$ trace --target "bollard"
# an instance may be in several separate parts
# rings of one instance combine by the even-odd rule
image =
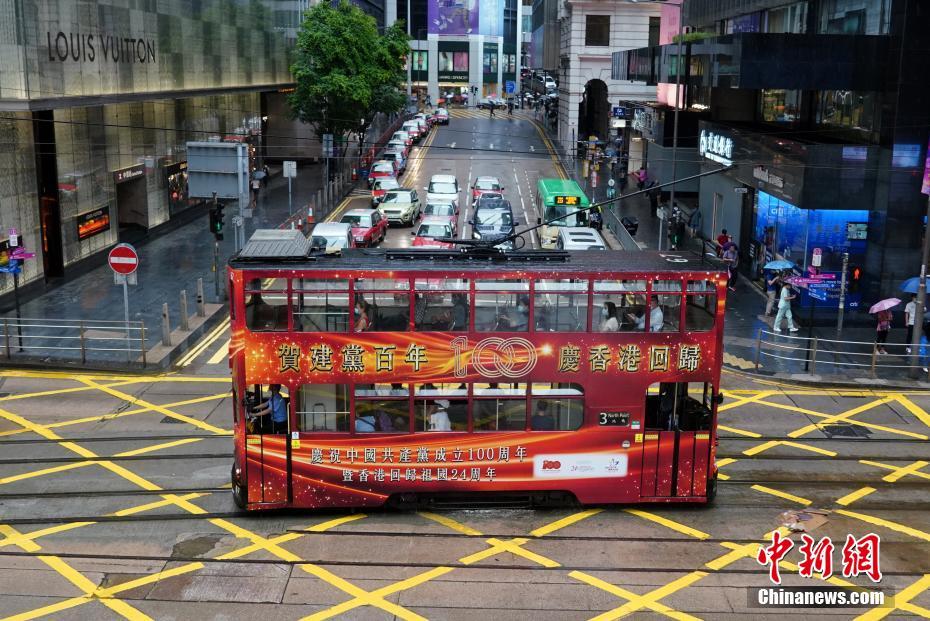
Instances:
[[[203,279],[198,277],[197,284],[197,315],[200,317],[206,317],[205,308],[205,302],[203,286]]]
[[[812,341],[811,352],[810,370],[810,374],[815,374],[816,361],[816,357],[818,349],[818,337],[813,337]]]
[[[755,361],[755,370],[758,372],[760,364],[761,349],[762,339],[762,329],[760,328],[758,332],[757,339],[757,343]]]
[[[9,360],[11,357],[10,339],[9,324],[8,319],[4,318],[4,329],[5,343],[6,355]]]
[[[147,363],[146,358],[145,332],[145,328],[144,321],[140,321],[140,347],[142,355],[142,366],[145,367]]]
[[[871,377],[874,378],[876,377],[876,362],[878,350],[876,344],[873,348],[871,359]]]
[[[81,355],[81,360],[82,364],[86,363],[86,354],[85,331],[85,327],[83,321],[79,325],[79,335]]]
[[[185,289],[180,292],[180,329],[183,331],[189,331],[188,305],[187,304],[187,293]]]
[[[324,205],[323,200],[322,189],[317,191],[315,204],[318,208],[320,210],[319,217],[325,216],[325,211],[322,206]]]
[[[168,304],[164,302],[162,309],[162,344],[165,346],[171,346],[170,331],[168,308]]]

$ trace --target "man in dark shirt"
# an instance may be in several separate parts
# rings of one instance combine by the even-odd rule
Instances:
[[[555,430],[555,422],[549,414],[548,411],[548,402],[541,400],[537,402],[536,413],[532,416],[531,423],[531,430],[537,431],[548,430]]]

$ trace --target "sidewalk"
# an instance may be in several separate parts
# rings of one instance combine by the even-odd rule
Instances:
[[[756,371],[757,343],[760,330],[772,331],[773,317],[765,317],[766,295],[760,288],[740,274],[736,284],[736,291],[728,293],[724,335],[724,367],[732,370],[769,379],[784,379],[792,382],[855,387],[860,389],[869,386],[896,387],[911,389],[930,389],[927,374],[921,373],[919,380],[910,379],[907,368],[877,368],[873,378],[869,366],[875,334],[874,326],[849,325],[854,315],[847,311],[847,324],[838,336],[835,319],[830,325],[821,325],[822,315],[811,327],[807,308],[793,308],[794,322],[801,329],[793,336],[823,340],[837,340],[864,343],[868,345],[845,345],[849,350],[868,355],[829,355],[821,353],[815,366],[816,376],[807,372],[804,361],[786,360],[766,355],[760,356],[760,366]],[[657,250],[660,220],[652,216],[648,197],[644,194],[620,200],[614,208],[617,217],[632,216],[639,220],[638,231],[634,238],[643,249]],[[602,174],[597,188],[592,188],[582,176],[583,164],[577,159],[573,171],[571,156],[562,149],[556,135],[544,123],[538,123],[550,139],[565,170],[587,191],[593,202],[606,200],[606,177]],[[910,359],[897,354],[903,347],[889,347],[890,354],[882,356],[878,364],[908,365]],[[783,337],[767,337],[781,345],[808,348],[807,340],[793,339],[784,325]],[[686,235],[685,244],[677,252],[700,255],[702,250],[701,240]],[[688,216],[697,206],[696,197],[676,196],[676,202]],[[904,344],[906,330],[896,323],[889,336],[889,344]],[[805,359],[810,354],[803,350],[794,352],[785,348],[784,356]],[[667,227],[662,226],[662,249],[668,250]],[[638,191],[633,183],[627,187],[627,194]],[[613,236],[608,234],[606,238],[609,244],[616,245]],[[850,362],[867,365],[863,367],[848,366]],[[848,365],[833,365],[834,360]]]
[[[180,322],[180,290],[187,290],[188,312],[192,317],[196,312],[197,280],[202,277],[206,302],[222,305],[208,324],[214,324],[225,314],[225,265],[235,248],[235,228],[232,224],[232,216],[239,212],[237,205],[231,202],[225,209],[224,239],[219,245],[220,298],[215,295],[213,260],[214,238],[208,227],[208,208],[200,207],[202,214],[187,224],[147,240],[136,248],[139,254],[138,285],[129,287],[130,321],[145,321],[147,350],[161,342],[162,306],[167,301],[171,328],[176,329]],[[124,321],[122,286],[114,285],[112,270],[105,264],[21,303],[22,318],[54,320],[58,319]],[[265,188],[260,190],[252,218],[245,221],[245,240],[258,228],[277,228],[289,218],[288,180],[280,176],[280,167],[272,167],[272,176]],[[295,212],[315,199],[317,191],[323,186],[323,164],[310,164],[297,168],[297,177],[292,180],[292,205]],[[25,356],[23,360],[35,360],[54,354],[55,342],[50,338],[48,353],[44,349]],[[95,358],[125,362],[125,352],[115,352],[111,357],[105,352]],[[184,335],[186,341],[196,338],[210,325],[204,325],[201,329]],[[174,354],[187,348],[186,342],[173,342]],[[349,145],[347,158],[355,158],[358,143]],[[15,310],[7,309],[4,316],[15,317]],[[369,140],[377,140],[378,132],[372,131]],[[352,188],[351,183],[344,190],[347,194]],[[347,171],[355,160],[349,159]],[[387,128],[386,120],[379,132]]]

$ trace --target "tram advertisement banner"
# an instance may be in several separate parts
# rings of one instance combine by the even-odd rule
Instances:
[[[453,333],[288,334],[255,334],[243,332],[234,339],[232,351],[245,346],[246,377],[250,383],[302,383],[478,381],[482,378],[511,379],[533,376],[560,377],[569,382],[572,376],[587,377],[598,375],[661,374],[662,381],[690,381],[692,377],[705,376],[714,369],[712,332],[687,334],[684,339],[677,333],[636,334],[632,333],[558,335],[538,333],[523,336],[499,335],[480,338]]]

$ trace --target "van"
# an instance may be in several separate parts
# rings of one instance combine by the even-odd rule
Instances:
[[[585,227],[559,227],[556,243],[556,249],[561,250],[606,250],[607,246],[604,240],[596,229]]]

